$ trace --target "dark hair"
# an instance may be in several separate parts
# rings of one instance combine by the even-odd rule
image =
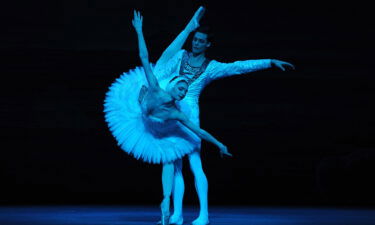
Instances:
[[[174,80],[180,76],[176,76],[172,78],[169,82],[170,83]]]
[[[181,82],[185,82],[188,86],[189,84],[189,82],[185,80],[181,80],[176,83],[176,84]],[[174,80],[178,78],[179,77],[181,76],[176,76],[172,78],[169,82],[170,83]]]
[[[207,41],[211,43],[213,43],[214,36],[209,26],[201,26],[199,27],[195,30],[194,34],[194,36],[196,32],[198,32],[203,33],[207,35]]]

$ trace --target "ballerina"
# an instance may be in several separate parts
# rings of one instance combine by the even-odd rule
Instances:
[[[170,199],[172,191],[175,161],[190,153],[194,150],[194,146],[203,139],[216,145],[220,150],[221,156],[232,156],[228,151],[226,146],[220,142],[210,134],[190,121],[186,115],[180,111],[177,102],[183,99],[187,92],[190,79],[183,77],[175,77],[170,79],[165,89],[161,88],[148,59],[148,53],[142,30],[143,18],[139,12],[134,11],[134,16],[132,24],[137,34],[138,39],[139,53],[143,68],[139,68],[124,74],[111,86],[109,91],[106,96],[105,105],[106,120],[112,132],[122,149],[135,157],[146,162],[163,164],[162,173],[163,199],[161,205],[162,218],[161,224],[169,224],[169,217]]]
[[[195,32],[191,44],[192,48],[190,52],[181,48],[192,31],[184,29],[167,48],[157,62],[155,66],[161,84],[167,85],[167,81],[174,76],[181,76],[190,78],[190,86],[185,98],[179,102],[181,111],[185,113],[192,122],[198,126],[200,122],[199,117],[199,96],[205,86],[215,80],[230,76],[244,74],[275,67],[285,71],[287,67],[295,69],[290,63],[274,59],[262,59],[237,61],[229,63],[224,63],[206,58],[205,53],[212,45],[212,36],[207,28],[203,27],[199,27]],[[192,225],[204,225],[209,224],[208,201],[208,182],[205,174],[203,170],[200,155],[201,146],[199,141],[195,147],[194,151],[188,154],[189,163],[195,179],[195,185],[199,200],[200,208],[199,216],[193,221]],[[183,219],[182,206],[184,191],[184,181],[182,173],[182,159],[175,160],[175,168],[173,198],[174,212],[170,219],[170,224],[183,224]]]

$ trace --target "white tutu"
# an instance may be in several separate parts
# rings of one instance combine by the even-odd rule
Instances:
[[[142,106],[138,101],[139,94],[140,90],[143,85],[148,86],[143,67],[139,67],[121,75],[111,86],[106,94],[104,106],[105,118],[110,130],[114,136],[121,149],[138,159],[142,160],[149,163],[167,163],[183,157],[183,156],[192,152],[200,143],[200,139],[190,130],[178,122],[173,120],[163,121],[157,118],[151,116],[147,116],[143,113]],[[162,87],[166,81],[160,82]]]

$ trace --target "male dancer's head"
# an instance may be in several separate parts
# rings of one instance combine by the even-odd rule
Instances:
[[[210,47],[212,42],[213,36],[210,31],[208,27],[205,27],[204,26],[197,28],[197,29],[194,34],[192,41],[191,52],[195,55],[197,55],[204,54],[206,50]]]

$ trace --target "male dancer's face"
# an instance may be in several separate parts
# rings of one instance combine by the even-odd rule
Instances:
[[[195,54],[200,54],[206,51],[207,49],[211,44],[207,39],[207,34],[199,32],[196,32],[192,40],[192,53]]]

